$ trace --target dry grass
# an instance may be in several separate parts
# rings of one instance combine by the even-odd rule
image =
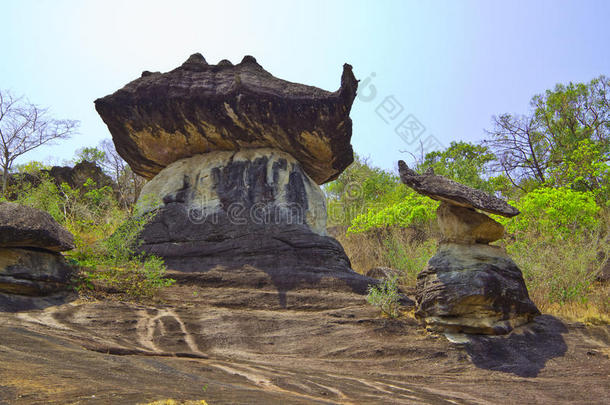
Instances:
[[[530,296],[541,311],[571,321],[582,322],[588,324],[610,324],[610,285],[594,281],[604,263],[604,257],[610,257],[610,248],[607,237],[599,233],[571,237],[567,239],[550,241],[543,236],[532,234],[519,235],[519,240],[504,244],[511,256],[522,270]],[[435,253],[438,239],[436,229],[418,230],[407,228],[388,228],[363,233],[346,235],[344,229],[335,229],[333,234],[343,246],[352,263],[352,267],[359,273],[365,273],[370,269],[376,267],[388,267],[402,271],[401,285],[408,289],[414,287],[417,275]]]
[[[432,230],[427,230],[408,228],[387,228],[363,233],[335,236],[343,246],[352,263],[352,268],[363,275],[372,268],[379,267],[387,267],[401,271],[402,275],[400,282],[406,286],[414,286],[418,274],[436,250],[437,240],[430,236]]]

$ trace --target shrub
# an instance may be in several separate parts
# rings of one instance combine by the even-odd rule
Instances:
[[[400,315],[399,306],[399,297],[397,277],[391,277],[393,278],[385,279],[377,285],[371,286],[370,285],[366,299],[370,304],[379,308],[383,313],[389,317],[394,318],[398,317]]]
[[[71,255],[75,262],[83,269],[80,284],[81,288],[93,289],[96,281],[104,284],[109,289],[135,299],[148,298],[152,297],[162,288],[170,286],[176,281],[165,277],[166,268],[162,259],[155,256],[147,256],[137,253],[138,244],[137,236],[153,215],[148,215],[131,217],[118,227],[107,239],[97,243],[93,246],[81,246]]]
[[[580,232],[593,231],[599,224],[599,216],[600,210],[592,193],[575,191],[567,188],[545,188],[537,189],[525,195],[516,203],[510,202],[521,210],[521,214],[512,219],[502,218],[497,218],[506,228],[507,232],[515,234],[526,232],[535,232],[546,236],[550,239],[565,238]]]
[[[382,228],[394,226],[408,227],[411,226],[421,226],[430,222],[436,218],[436,211],[439,203],[427,197],[412,191],[407,194],[402,201],[380,209],[370,209],[364,214],[358,216],[352,221],[352,225],[348,229],[348,233],[357,233],[367,231],[376,228]]]

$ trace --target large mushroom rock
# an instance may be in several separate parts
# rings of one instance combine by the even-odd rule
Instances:
[[[442,176],[435,175],[432,171],[423,174],[419,174],[408,167],[404,161],[400,160],[398,164],[401,181],[419,193],[427,196],[436,200],[448,202],[450,204],[470,208],[474,208],[507,217],[512,217],[518,215],[519,211],[504,201],[483,191],[466,186]]]
[[[0,247],[40,248],[50,251],[59,252],[74,249],[74,240],[73,235],[59,224],[46,212],[29,207],[14,203],[5,202],[0,204]]]
[[[514,328],[530,322],[539,312],[535,305],[530,299],[520,270],[501,247],[479,244],[471,245],[448,243],[442,243],[426,267],[417,277],[416,295],[417,307],[416,316],[424,321],[430,330],[438,332],[459,332],[481,334],[502,334],[510,332]]]
[[[430,172],[419,174],[410,169],[403,161],[399,161],[399,170],[401,181],[419,193],[441,201],[436,215],[442,235],[441,242],[436,253],[418,275],[416,287],[417,317],[425,323],[429,329],[438,332],[459,332],[485,334],[503,334],[532,320],[539,312],[534,303],[530,300],[521,271],[501,247],[487,245],[503,237],[504,229],[502,225],[483,213],[476,211],[478,209],[509,217],[517,215],[519,211],[502,200],[479,190],[474,189]]]
[[[95,107],[111,132],[118,152],[138,175],[150,179],[171,163],[183,158],[214,151],[229,151],[250,148],[273,148],[287,152],[300,162],[304,170],[316,183],[321,184],[335,179],[354,159],[351,144],[352,123],[349,114],[356,93],[357,83],[350,65],[344,64],[340,90],[334,92],[278,79],[262,68],[253,57],[247,56],[236,66],[225,60],[216,65],[208,65],[201,54],[194,54],[181,66],[164,74],[147,72],[113,94],[95,101]]]
[[[73,273],[73,269],[59,252],[74,248],[74,242],[72,234],[56,222],[48,213],[29,207],[13,203],[0,203],[0,295],[7,294],[15,294],[27,296],[42,296],[65,290]]]
[[[334,239],[326,235],[326,213],[324,196],[318,185],[310,178],[297,160],[285,152],[265,148],[243,150],[235,152],[218,151],[183,159],[169,165],[144,186],[138,204],[140,213],[154,213],[151,221],[145,225],[139,236],[141,251],[162,257],[171,271],[198,273],[197,278],[205,277],[207,285],[259,288],[269,287],[279,291],[280,305],[286,306],[286,295],[288,291],[306,288],[341,289],[365,293],[368,285],[377,281],[351,271],[349,260],[340,244]]]

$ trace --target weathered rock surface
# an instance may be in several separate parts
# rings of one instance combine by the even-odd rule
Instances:
[[[208,277],[225,286],[246,285],[256,288],[265,285],[273,285],[280,293],[280,305],[286,306],[286,291],[314,287],[355,291],[364,294],[368,285],[377,281],[351,271],[349,260],[340,244],[333,238],[326,236],[326,214],[324,197],[318,185],[310,179],[297,161],[286,153],[269,149],[258,149],[233,152],[213,152],[177,161],[163,170],[144,187],[138,204],[142,213],[156,210],[154,218],[144,228],[140,236],[142,251],[162,257],[170,269],[185,272],[206,273],[200,277]]]
[[[69,250],[74,248],[74,242],[73,235],[59,224],[46,212],[29,207],[14,203],[5,202],[0,204],[0,247],[18,247],[39,248],[57,252]]]
[[[478,209],[507,217],[512,217],[519,214],[518,210],[502,200],[485,192],[461,184],[451,180],[443,176],[434,175],[433,173],[419,174],[409,168],[403,160],[398,162],[401,181],[419,193],[440,201],[445,201],[451,204],[465,207]]]
[[[350,142],[352,125],[349,114],[356,92],[357,84],[350,65],[344,65],[340,89],[333,93],[309,86],[289,82],[276,78],[262,68],[253,57],[247,56],[236,66],[225,60],[216,65],[208,65],[201,54],[194,54],[181,66],[165,74],[147,72],[113,94],[95,101],[96,109],[110,130],[118,152],[137,174],[150,179],[168,165],[182,158],[213,151],[230,151],[249,148],[269,147],[287,152],[299,161],[307,174],[319,184],[335,179],[354,159]]]
[[[489,334],[501,334],[509,332],[514,328],[531,321],[539,312],[529,297],[520,269],[500,247],[480,244],[470,245],[447,243],[440,245],[438,251],[430,260],[426,268],[418,275],[416,291],[417,309],[416,316],[424,321],[429,328],[435,331]]]
[[[610,368],[608,326],[586,327],[581,324],[566,324],[550,316],[543,316],[505,336],[463,336],[461,345],[422,332],[415,319],[408,316],[397,320],[379,318],[377,309],[367,304],[361,295],[315,288],[288,295],[297,305],[287,309],[274,309],[266,303],[277,302],[277,293],[267,288],[220,288],[203,283],[197,284],[179,279],[177,284],[163,291],[162,304],[79,299],[60,306],[48,306],[43,310],[0,314],[0,402],[12,404],[139,404],[171,398],[180,401],[204,399],[210,404],[423,404],[570,403],[604,403],[610,392],[607,381]]]
[[[15,294],[33,296],[39,296],[51,294],[65,289],[73,273],[73,269],[68,265],[62,255],[56,253],[39,250],[12,248],[0,248],[0,293]]]
[[[478,212],[473,209],[454,205],[442,201],[437,210],[437,219],[444,241],[468,244],[480,243],[485,244],[501,239],[504,234],[504,227],[499,223],[488,216]]]

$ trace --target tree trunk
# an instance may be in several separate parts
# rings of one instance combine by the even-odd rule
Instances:
[[[3,166],[2,181],[2,196],[5,197],[6,197],[6,193],[8,177],[8,168],[7,166]]]

